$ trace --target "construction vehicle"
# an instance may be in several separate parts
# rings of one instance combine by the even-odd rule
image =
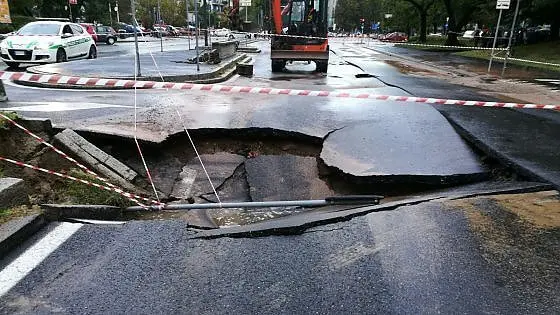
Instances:
[[[271,20],[270,26],[271,40],[271,62],[272,72],[281,72],[284,68],[287,62],[298,61],[314,61],[316,65],[316,71],[326,73],[328,68],[329,48],[327,36],[328,32],[327,15],[327,10],[328,0],[271,0],[270,6]]]

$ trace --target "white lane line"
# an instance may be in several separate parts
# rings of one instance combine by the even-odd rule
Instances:
[[[0,273],[0,297],[5,294],[27,275],[62,244],[83,226],[83,224],[79,224],[63,222],[58,225],[50,232],[29,248],[17,258],[4,268]]]

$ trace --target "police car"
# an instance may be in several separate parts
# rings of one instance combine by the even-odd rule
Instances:
[[[28,23],[14,34],[6,38],[0,43],[1,57],[2,61],[10,67],[17,67],[21,64],[38,64],[58,62],[64,62],[72,59],[83,58],[97,58],[97,49],[94,41],[91,36],[81,25],[67,22],[51,21],[40,21]]]

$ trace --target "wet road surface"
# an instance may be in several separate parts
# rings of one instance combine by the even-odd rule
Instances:
[[[459,313],[539,313],[560,311],[556,291],[559,281],[537,268],[529,285],[511,275],[525,266],[512,259],[509,266],[487,252],[485,240],[475,231],[469,207],[441,201],[399,207],[396,211],[369,214],[349,221],[310,228],[302,234],[253,238],[222,238],[211,240],[191,239],[194,234],[183,220],[135,221],[120,225],[96,225],[70,226],[66,223],[53,223],[35,238],[41,239],[60,226],[75,232],[20,282],[0,298],[0,312],[41,313],[58,312],[81,313],[98,312],[223,314],[235,312],[284,313]],[[269,96],[247,96],[159,91],[138,91],[138,103],[143,128],[164,138],[182,129],[182,121],[172,113],[179,108],[189,128],[223,128],[272,127],[321,138],[354,128],[361,134],[376,135],[375,126],[362,126],[389,116],[393,125],[383,132],[399,135],[398,119],[407,124],[425,114],[432,119],[423,127],[441,140],[429,139],[443,148],[458,136],[439,112],[430,106],[372,103],[365,104],[359,100],[337,101],[291,97],[284,100]],[[442,81],[407,76],[379,61],[365,50],[344,48],[333,44],[335,54],[326,76],[309,72],[313,65],[297,64],[288,66],[289,72],[272,75],[268,58],[257,58],[254,78],[235,77],[230,84],[297,88],[313,86],[326,90],[354,89],[390,94],[472,99],[481,99],[475,90],[452,86]],[[85,130],[102,129],[121,134],[131,130],[131,91],[115,92],[42,90],[7,86],[12,102],[5,105],[35,108],[21,113],[37,117],[51,117],[57,125]],[[50,102],[60,108],[82,105],[70,111],[47,111],[27,102]],[[546,270],[558,270],[557,259],[553,254],[539,261]],[[341,135],[338,142],[349,146],[353,140],[364,148],[363,140]],[[490,200],[477,203],[481,209],[495,209],[496,201]],[[388,151],[399,141],[386,136],[386,143],[379,145]],[[506,244],[501,249],[509,254],[524,250]],[[356,79],[356,74],[365,72],[379,76]],[[19,252],[0,262],[5,267]],[[474,153],[461,141],[469,155]],[[378,163],[385,163],[391,157],[385,157]],[[99,107],[98,104],[112,105],[116,107]],[[540,294],[526,294],[534,289]],[[454,163],[458,168],[467,164]]]

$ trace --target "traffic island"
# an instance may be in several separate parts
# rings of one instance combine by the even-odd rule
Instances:
[[[219,83],[226,80],[234,74],[238,63],[245,61],[250,57],[243,53],[236,53],[222,58],[219,64],[200,63],[197,71],[197,65],[188,63],[185,61],[196,56],[194,51],[171,51],[162,53],[140,54],[141,74],[136,79],[140,80],[162,82],[162,76],[165,82]],[[98,78],[118,80],[135,80],[134,56],[120,56],[95,59],[76,60],[72,62],[42,65],[27,68],[27,71],[35,74],[54,75],[89,78]],[[17,84],[45,87],[101,89],[132,89],[134,86],[120,86],[114,83],[98,84],[81,87],[63,83],[41,82],[29,82],[21,80],[14,80]]]

